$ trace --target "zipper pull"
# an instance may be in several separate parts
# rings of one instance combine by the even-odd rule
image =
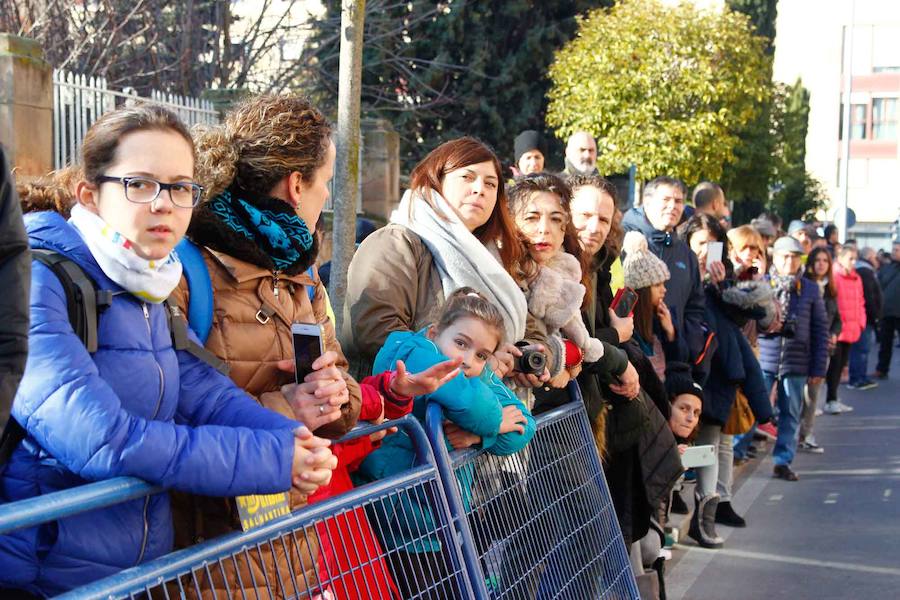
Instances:
[[[143,312],[145,319],[149,321],[150,317],[148,308],[145,302],[141,304],[143,311]]]
[[[279,297],[278,280],[279,282],[279,272],[275,271],[273,273],[273,293],[276,299]]]

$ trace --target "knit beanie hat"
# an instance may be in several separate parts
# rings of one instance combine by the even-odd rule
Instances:
[[[686,394],[694,395],[703,401],[703,388],[693,380],[691,373],[691,369],[688,364],[679,362],[671,362],[666,366],[665,381],[665,385],[670,401],[679,395]]]
[[[670,280],[670,273],[665,263],[650,251],[645,236],[637,231],[631,231],[625,234],[622,250],[626,254],[623,262],[624,282],[626,286],[636,290]]]
[[[524,153],[534,150],[539,150],[543,155],[545,152],[543,146],[543,140],[541,134],[534,130],[524,130],[514,139],[514,148],[515,162],[517,163]]]

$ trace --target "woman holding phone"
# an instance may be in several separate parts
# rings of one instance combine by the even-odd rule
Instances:
[[[337,439],[356,425],[362,402],[360,387],[346,372],[347,364],[327,313],[325,289],[312,267],[318,250],[315,228],[327,198],[334,167],[335,147],[331,139],[332,128],[322,113],[299,95],[263,95],[245,101],[227,115],[223,124],[197,133],[198,178],[206,190],[204,201],[196,208],[187,236],[200,250],[211,280],[214,302],[212,325],[205,347],[230,367],[230,378],[264,406],[303,421],[319,436]],[[211,585],[217,589],[253,589],[252,581],[265,582],[261,572],[279,567],[281,573],[293,572],[298,582],[317,582],[315,535],[288,540],[288,550],[278,555],[264,551],[252,562],[226,572],[227,583],[218,575]],[[233,498],[177,497],[176,543],[183,547],[240,528]],[[321,355],[310,363],[310,370],[295,383],[292,323],[309,323],[321,332]],[[186,315],[192,289],[184,278],[172,296]],[[307,495],[295,489],[291,492],[291,509],[306,505]]]

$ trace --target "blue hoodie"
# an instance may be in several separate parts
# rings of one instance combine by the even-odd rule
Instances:
[[[634,230],[643,234],[647,240],[649,249],[667,265],[671,275],[670,279],[666,284],[665,302],[671,313],[677,337],[674,343],[666,347],[666,358],[670,361],[693,363],[703,352],[706,339],[705,310],[705,300],[697,258],[686,243],[673,232],[667,236],[664,232],[657,231],[647,219],[641,206],[627,210],[623,218],[622,225],[625,232]]]
[[[173,349],[164,305],[146,305],[111,281],[99,267],[76,229],[55,213],[31,213],[25,218],[32,248],[48,248],[71,258],[103,289],[114,292],[112,304],[98,317],[98,351],[91,356],[70,326],[63,287],[56,276],[44,264],[33,262],[29,354],[25,374],[14,402],[13,415],[28,433],[0,474],[0,502],[17,501],[117,476],[133,476],[161,486],[199,494],[219,496],[280,492],[290,488],[295,422],[261,407],[223,375],[187,353]],[[173,529],[168,493],[162,493],[0,536],[0,588],[16,588],[42,595],[54,595],[171,552]]]
[[[415,398],[413,413],[424,424],[426,407],[429,402],[438,402],[442,407],[446,418],[460,427],[482,438],[482,448],[495,455],[510,455],[523,448],[535,434],[535,421],[526,406],[486,367],[479,378],[467,378],[461,373],[431,394]],[[383,540],[388,549],[401,548],[408,552],[440,551],[440,542],[435,534],[424,536],[422,532],[434,532],[434,525],[430,510],[411,495],[404,495],[391,507],[379,507],[380,530],[392,537]],[[392,332],[375,358],[373,372],[377,373],[395,369],[396,360],[403,360],[409,373],[419,372],[448,359],[422,331],[417,333],[401,331]],[[416,460],[411,439],[402,431],[386,437],[381,446],[365,459],[355,477],[359,484],[385,478],[411,468]],[[514,432],[498,434],[502,418],[502,409],[506,406],[517,406],[526,417],[525,433]],[[457,473],[464,502],[468,508],[474,475],[470,470]]]

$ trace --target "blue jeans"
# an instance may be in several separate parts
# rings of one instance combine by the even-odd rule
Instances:
[[[874,328],[869,325],[862,331],[860,339],[851,346],[849,360],[849,383],[852,385],[860,384],[867,380],[868,358],[874,333]]]
[[[763,376],[768,390],[778,382],[776,404],[779,416],[776,441],[773,451],[773,461],[775,465],[790,465],[797,450],[800,417],[804,400],[804,389],[807,379],[805,375],[787,375],[776,379],[776,374],[764,371]]]

